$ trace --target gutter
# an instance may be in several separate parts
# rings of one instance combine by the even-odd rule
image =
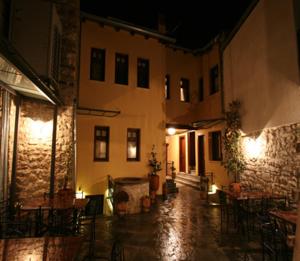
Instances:
[[[156,31],[143,27],[137,26],[133,24],[117,19],[110,19],[97,16],[93,15],[83,12],[81,12],[81,18],[82,20],[86,19],[102,24],[107,25],[121,29],[122,29],[131,33],[135,33],[148,37],[154,38],[162,42],[163,43],[173,43],[173,45],[176,41],[176,39],[169,37],[159,33]]]

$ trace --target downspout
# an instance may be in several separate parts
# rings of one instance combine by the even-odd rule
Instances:
[[[54,106],[53,119],[53,124],[52,143],[51,159],[50,178],[50,198],[52,198],[54,197],[55,179],[55,169],[56,151],[56,147],[57,121],[57,116],[58,112],[57,106]]]
[[[18,136],[19,123],[20,105],[20,98],[18,95],[16,98],[16,108],[15,123],[14,136],[13,151],[12,168],[12,172],[10,190],[10,206],[13,207],[15,203],[16,199],[16,176],[17,160],[17,156]]]
[[[221,111],[224,116],[225,113],[225,109],[224,92],[224,80],[223,67],[224,69],[223,62],[223,51],[222,46],[223,36],[221,36],[219,40],[218,49],[219,53],[220,65],[220,82],[221,100]]]

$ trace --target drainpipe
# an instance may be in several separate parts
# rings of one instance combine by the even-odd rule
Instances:
[[[20,98],[18,95],[16,98],[16,111],[15,120],[14,139],[13,150],[12,169],[11,179],[10,194],[10,206],[13,207],[15,203],[16,199],[16,177],[17,159],[17,155],[18,135],[19,122],[20,106]]]
[[[0,195],[0,200],[6,200],[7,198],[7,161],[8,163],[7,157],[8,159],[7,152],[8,131],[8,107],[9,95],[6,91],[2,91],[2,123],[1,138],[2,136],[1,143],[1,151],[0,172],[0,178],[1,176],[0,183],[1,192]]]
[[[57,124],[57,106],[54,106],[53,119],[53,125],[52,142],[52,146],[51,159],[50,178],[50,198],[52,198],[54,197],[55,179],[55,168],[56,150],[56,142]]]

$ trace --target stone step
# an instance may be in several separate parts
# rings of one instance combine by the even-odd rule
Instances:
[[[180,172],[176,174],[176,177],[180,177],[180,178],[194,181],[199,182],[200,182],[200,176],[190,174],[180,173]]]
[[[200,181],[199,183],[197,182],[192,181],[185,179],[177,178],[176,176],[176,182],[180,183],[181,184],[189,186],[194,188],[200,190]]]

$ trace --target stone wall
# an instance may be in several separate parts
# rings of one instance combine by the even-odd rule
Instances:
[[[69,186],[74,187],[75,185],[74,175],[75,170],[74,166],[75,158],[74,151],[75,151],[73,142],[74,138],[74,104],[77,92],[78,78],[79,45],[80,25],[80,0],[56,0],[55,3],[63,26],[61,67],[60,76],[60,96],[62,99],[64,104],[58,108],[57,131],[56,156],[56,162],[55,173],[56,181],[55,183],[56,189],[62,181],[65,175],[68,175]]]
[[[293,199],[294,193],[299,187],[300,167],[300,151],[297,152],[297,143],[300,143],[300,123],[293,124],[275,128],[265,129],[260,132],[252,133],[244,137],[243,145],[243,149],[245,153],[246,165],[246,169],[241,176],[241,183],[243,186],[267,190],[286,195]],[[256,157],[250,156],[247,150],[246,140],[250,138],[254,139],[259,137],[260,147],[259,151],[256,151]]]
[[[19,126],[18,139],[16,179],[16,191],[19,198],[25,198],[43,195],[44,192],[48,192],[50,187],[50,174],[51,152],[52,139],[53,119],[53,106],[39,101],[27,100],[23,99],[20,108]]]

